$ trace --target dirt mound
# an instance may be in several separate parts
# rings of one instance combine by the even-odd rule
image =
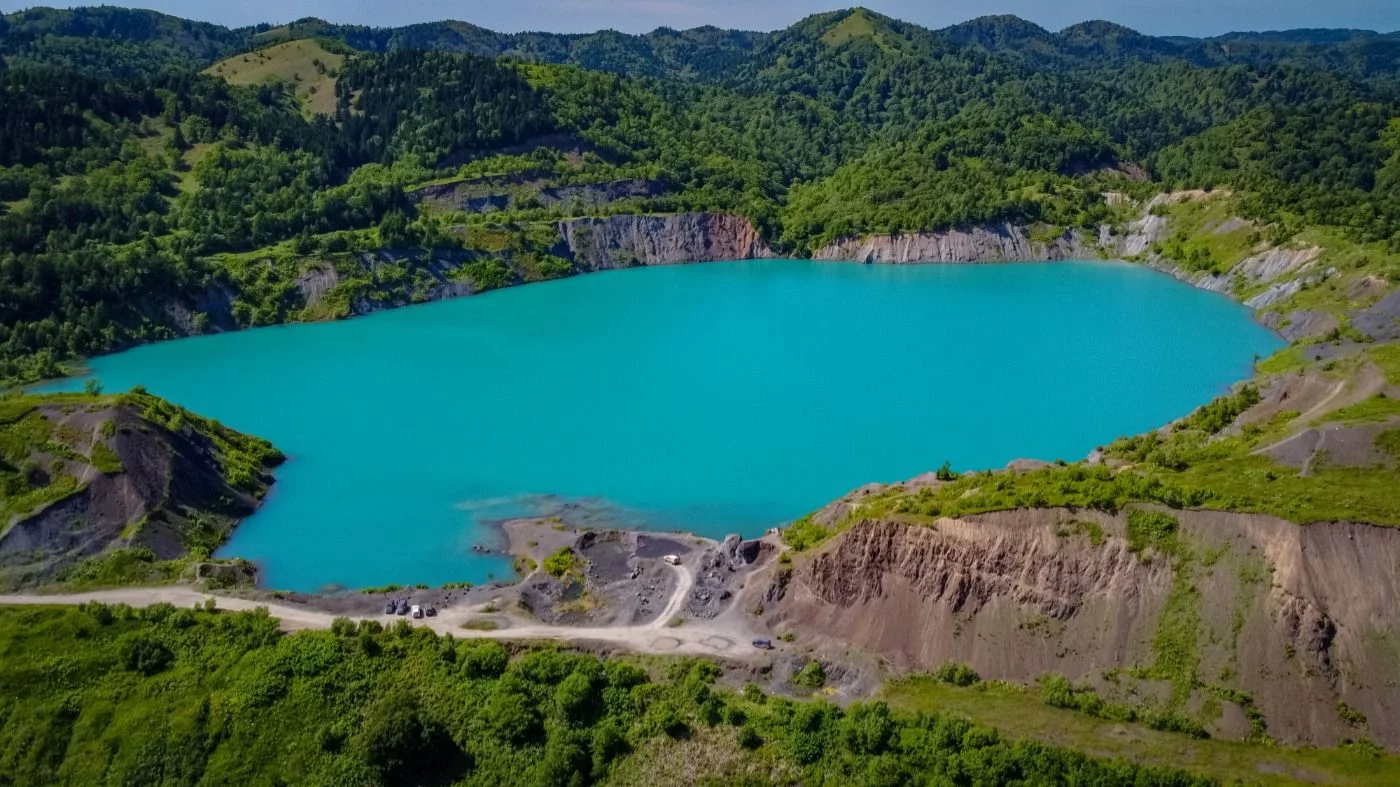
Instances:
[[[0,584],[15,587],[63,579],[82,562],[125,548],[140,548],[147,561],[175,560],[194,553],[207,554],[220,544],[240,519],[252,512],[273,481],[268,471],[282,456],[263,441],[240,434],[143,393],[83,400],[77,397],[36,397],[26,427],[32,438],[24,448],[26,462],[45,469],[48,501],[14,514],[0,537]]]
[[[1400,530],[1343,523],[1300,526],[1272,517],[1197,511],[1162,511],[1174,520],[1172,535],[1155,548],[1128,536],[1127,514],[1045,509],[1001,512],[920,525],[884,520],[862,521],[786,571],[778,571],[767,595],[767,623],[815,645],[840,639],[884,657],[902,669],[929,669],[953,660],[968,662],[984,677],[1031,682],[1051,672],[1090,684],[1111,699],[1191,716],[1218,735],[1235,738],[1262,733],[1286,742],[1328,745],[1363,735],[1392,748],[1400,743]]]

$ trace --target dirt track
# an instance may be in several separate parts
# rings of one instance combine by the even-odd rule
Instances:
[[[384,621],[408,620],[413,624],[461,638],[487,638],[509,640],[549,639],[570,642],[604,643],[640,652],[655,653],[723,654],[734,658],[761,652],[751,650],[745,642],[752,635],[741,622],[728,617],[708,621],[688,621],[674,628],[666,627],[681,608],[694,583],[694,574],[684,565],[675,567],[681,575],[677,587],[662,614],[649,623],[631,626],[593,627],[572,627],[511,620],[508,626],[487,632],[462,628],[462,623],[482,617],[478,611],[467,609],[448,609],[440,611],[437,617],[418,620],[394,617],[347,616],[354,620],[366,619]],[[283,630],[328,629],[337,615],[303,607],[213,595],[187,587],[172,586],[149,588],[130,588],[55,595],[22,594],[0,595],[0,605],[75,605],[87,602],[98,602],[142,607],[164,602],[187,607],[203,603],[212,596],[220,609],[243,611],[263,607],[281,622]]]

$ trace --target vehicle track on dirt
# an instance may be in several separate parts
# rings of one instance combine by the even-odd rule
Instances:
[[[465,623],[482,618],[477,610],[449,608],[441,610],[437,616],[417,620],[394,616],[389,621],[405,620],[414,625],[462,638],[509,640],[549,640],[580,643],[603,643],[643,653],[672,653],[746,655],[746,651],[733,646],[751,635],[739,620],[689,621],[674,627],[667,626],[681,609],[694,585],[694,574],[687,566],[674,566],[680,578],[663,612],[650,622],[634,625],[598,627],[576,627],[510,619],[508,626],[489,631],[462,627]],[[385,622],[386,616],[338,615],[304,606],[212,594],[184,586],[171,586],[101,590],[64,594],[0,594],[0,606],[74,606],[85,603],[124,604],[138,608],[164,603],[187,607],[202,605],[212,598],[219,609],[244,612],[261,608],[280,621],[282,630],[329,629],[338,617]]]

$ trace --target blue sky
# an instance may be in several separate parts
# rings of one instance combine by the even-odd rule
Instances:
[[[706,24],[747,29],[768,30],[784,27],[810,13],[844,7],[840,1],[811,0],[132,0],[125,2],[106,0],[109,4],[138,6],[233,26],[317,16],[334,21],[383,26],[456,18],[501,31],[540,30],[577,33],[609,27],[630,32],[644,32],[663,25],[682,28]],[[886,14],[931,27],[941,27],[985,14],[1012,13],[1054,30],[1085,19],[1106,19],[1157,35],[1211,35],[1237,30],[1262,30],[1304,27],[1349,27],[1391,31],[1400,29],[1400,0],[1091,0],[867,0],[866,6]],[[64,6],[95,4],[104,1],[36,3],[0,0],[0,9],[11,11],[32,5],[50,4]]]

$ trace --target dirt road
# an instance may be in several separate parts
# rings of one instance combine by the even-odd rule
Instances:
[[[675,566],[681,577],[662,614],[652,621],[641,625],[602,627],[570,627],[509,619],[507,627],[485,631],[462,628],[463,623],[483,617],[477,610],[446,608],[435,617],[408,621],[441,633],[450,633],[459,638],[483,638],[521,640],[538,639],[607,644],[645,653],[723,654],[734,658],[759,654],[747,645],[752,634],[737,616],[726,616],[708,621],[686,621],[674,628],[666,626],[682,607],[694,584],[694,575],[686,566]],[[220,609],[241,611],[264,607],[288,631],[329,628],[337,615],[306,607],[218,596],[181,586],[129,588],[56,595],[21,594],[0,595],[0,605],[72,605],[95,602],[143,607],[164,602],[186,607],[202,604],[212,596]],[[350,616],[352,620],[370,619],[390,623],[407,618]]]

